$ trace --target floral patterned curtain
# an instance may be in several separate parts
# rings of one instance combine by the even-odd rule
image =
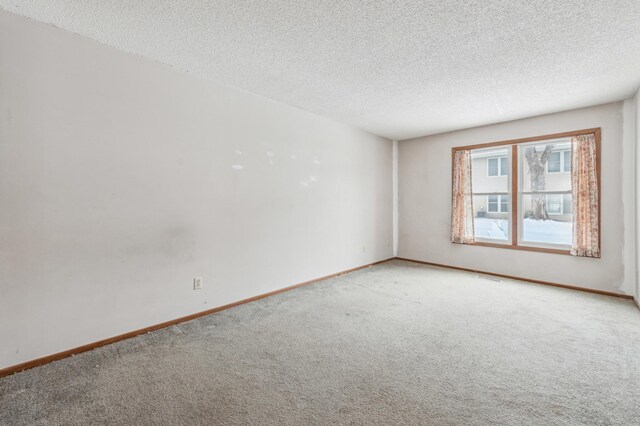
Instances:
[[[452,210],[451,241],[454,243],[473,243],[474,241],[472,186],[471,159],[469,150],[455,150],[453,161]]]
[[[575,256],[600,258],[599,228],[599,199],[596,152],[596,139],[594,133],[572,137],[571,171],[573,210],[573,241],[571,254]]]

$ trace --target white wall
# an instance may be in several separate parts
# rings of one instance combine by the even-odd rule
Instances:
[[[437,263],[620,293],[632,294],[634,290],[635,274],[625,276],[624,260],[634,245],[634,230],[625,229],[625,223],[634,223],[633,216],[625,220],[623,198],[623,175],[629,179],[633,174],[623,163],[623,102],[599,106],[409,140],[399,142],[399,226],[400,240],[398,256]],[[602,259],[597,259],[455,244],[449,243],[451,188],[451,147],[527,137],[595,127],[602,127]]]
[[[635,266],[636,270],[636,285],[635,300],[640,305],[640,279],[639,271],[640,267],[640,250],[639,246],[640,242],[640,238],[638,237],[640,230],[640,171],[639,173],[640,165],[640,88],[634,96],[635,110],[635,120],[636,128],[635,137],[636,141],[635,145],[636,151],[635,174],[635,181],[636,185],[635,189],[636,215],[636,262]]]
[[[637,247],[636,228],[637,224],[636,201],[636,111],[635,97],[631,97],[623,102],[622,110],[623,118],[623,133],[622,166],[623,177],[622,182],[623,218],[624,232],[623,241],[624,245],[623,256],[623,262],[625,282],[623,289],[627,294],[637,295],[636,288],[637,272]]]
[[[0,12],[0,364],[1,368],[301,282],[387,258],[392,257],[392,142],[282,104],[226,87],[212,85],[162,65],[5,12]],[[204,290],[192,291],[193,276],[204,276]]]

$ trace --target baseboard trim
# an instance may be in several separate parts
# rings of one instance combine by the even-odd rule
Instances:
[[[389,258],[384,260],[371,263],[307,281],[299,283],[266,293],[221,306],[150,326],[77,347],[50,355],[42,357],[19,364],[0,369],[0,378],[6,376],[42,365],[74,355],[124,340],[135,337],[139,335],[158,330],[198,318],[209,315],[244,304],[248,303],[294,289],[317,282],[349,273],[393,260],[395,258]]]
[[[633,296],[624,294],[575,286],[551,282],[527,278],[503,274],[478,270],[476,269],[453,266],[431,262],[399,257],[396,257],[397,260],[401,260],[416,263],[439,267],[470,272],[478,273],[495,276],[503,278],[516,280],[545,285],[580,291],[621,298],[626,299],[634,299]]]

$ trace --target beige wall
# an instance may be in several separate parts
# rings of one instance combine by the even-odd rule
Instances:
[[[636,208],[636,151],[637,140],[636,133],[636,99],[632,97],[623,102],[623,158],[621,164],[623,171],[629,178],[623,180],[622,190],[623,194],[622,198],[623,202],[624,216],[623,220],[625,231],[623,237],[624,244],[630,249],[624,251],[623,256],[623,260],[625,277],[630,276],[636,277],[637,273],[636,256],[637,249],[636,230],[637,217]],[[639,294],[635,292],[636,298]]]
[[[636,250],[632,260],[635,260],[633,267],[636,278],[636,302],[640,307],[640,278],[638,270],[640,269],[640,253],[638,232],[640,232],[640,143],[640,90],[638,90],[630,102],[632,106],[632,114],[635,119],[630,131],[633,135],[631,144],[635,150],[634,161],[633,163],[636,171],[634,180],[635,186],[631,186],[629,190],[635,197],[633,207],[628,209],[634,213],[636,231],[635,239],[636,245]],[[630,265],[627,269],[633,269]]]
[[[212,85],[159,64],[5,12],[0,13],[0,368],[239,300],[392,256],[392,142],[282,104],[226,87]],[[204,277],[204,289],[194,292],[191,282],[196,275]]]
[[[634,239],[625,238],[625,225],[634,220],[624,219],[622,181],[633,181],[633,171],[623,167],[623,132],[622,102],[605,105],[420,138],[399,142],[399,256],[420,260],[608,291],[633,294],[636,277],[624,271],[623,262],[626,253],[634,251]],[[602,259],[592,259],[569,256],[453,244],[449,242],[451,189],[451,147],[556,133],[594,127],[602,127]]]

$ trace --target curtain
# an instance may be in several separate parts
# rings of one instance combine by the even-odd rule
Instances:
[[[452,202],[452,212],[451,241],[454,243],[474,243],[473,207],[472,194],[472,180],[470,150],[454,150],[453,167]]]
[[[596,151],[596,139],[594,133],[572,137],[571,171],[573,210],[573,241],[571,254],[575,256],[600,258],[599,228],[599,198]]]

